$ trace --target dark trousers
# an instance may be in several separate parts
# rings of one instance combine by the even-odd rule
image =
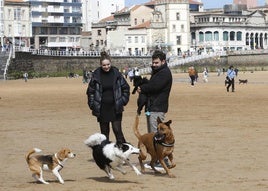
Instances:
[[[229,91],[230,85],[231,87],[233,92],[234,90],[234,78],[230,80],[229,78],[227,89],[228,93]]]
[[[194,86],[195,76],[190,76],[191,81],[191,85]]]
[[[126,142],[122,131],[121,121],[114,121],[112,122],[110,123],[112,123],[112,127],[114,134],[116,138],[116,141],[122,143]],[[105,135],[107,138],[108,141],[109,139],[110,128],[109,124],[110,122],[99,122],[100,126],[101,133]]]

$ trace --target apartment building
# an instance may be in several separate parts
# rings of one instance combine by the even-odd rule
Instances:
[[[5,46],[11,43],[16,46],[21,47],[29,47],[30,45],[30,39],[32,36],[32,27],[30,13],[30,6],[29,2],[26,2],[22,0],[5,0],[4,2],[2,18],[1,25],[2,25],[1,36],[1,44],[2,42],[4,47]]]
[[[40,1],[36,0],[30,0],[31,11],[32,17],[32,32],[34,37],[31,42],[36,49],[41,48],[46,48],[58,50],[63,49],[61,50],[75,49],[80,48],[80,36],[82,28],[82,5],[81,0],[44,0]]]

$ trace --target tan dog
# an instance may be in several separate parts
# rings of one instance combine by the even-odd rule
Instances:
[[[170,119],[168,122],[162,122],[159,117],[157,120],[158,124],[157,132],[155,133],[147,133],[143,135],[141,135],[138,129],[139,120],[139,116],[136,116],[136,119],[133,128],[135,134],[139,141],[138,143],[138,147],[140,148],[139,162],[141,167],[141,170],[144,174],[145,170],[144,165],[142,161],[146,159],[148,152],[151,156],[151,159],[150,164],[151,168],[157,173],[159,173],[160,172],[155,169],[154,165],[157,161],[158,159],[161,164],[165,170],[169,177],[174,178],[175,176],[170,171],[170,169],[175,167],[176,165],[173,161],[173,154],[175,139],[171,128],[170,125],[172,122]],[[172,164],[168,168],[163,159],[167,156]]]
[[[64,184],[64,181],[59,173],[59,172],[64,166],[64,164],[68,158],[73,158],[77,155],[73,154],[70,149],[66,148],[62,149],[58,152],[52,155],[40,155],[30,156],[33,154],[37,152],[41,152],[41,150],[37,148],[33,148],[27,153],[25,157],[29,167],[33,174],[32,175],[36,180],[41,182],[45,184],[50,184],[44,180],[43,177],[43,170],[47,170],[52,171],[52,172],[58,179],[61,184]]]

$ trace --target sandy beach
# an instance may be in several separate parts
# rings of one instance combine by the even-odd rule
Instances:
[[[227,93],[224,84],[225,75],[218,76],[214,73],[209,73],[208,83],[204,83],[201,76],[195,87],[191,87],[187,73],[173,74],[174,81],[171,94],[169,111],[166,116],[166,120],[172,119],[171,125],[176,138],[174,157],[177,165],[172,171],[176,178],[169,178],[165,173],[158,175],[149,170],[141,176],[137,176],[131,168],[124,165],[128,174],[124,175],[117,171],[113,171],[116,180],[109,180],[104,172],[99,169],[92,159],[91,150],[84,145],[83,141],[90,135],[100,130],[95,117],[91,113],[87,105],[86,89],[88,84],[82,84],[82,77],[69,79],[65,78],[53,78],[31,79],[26,83],[22,80],[0,81],[0,137],[1,143],[0,148],[1,152],[0,161],[1,165],[0,172],[0,190],[24,191],[35,190],[48,191],[52,190],[63,191],[86,191],[91,190],[100,191],[139,190],[154,191],[158,190],[181,191],[247,191],[268,190],[268,162],[266,161],[268,154],[268,72],[239,72],[236,82],[236,88],[234,93]],[[51,173],[45,173],[44,178],[51,184],[45,185],[36,183],[32,177],[25,160],[24,156],[33,146],[42,149],[44,154],[52,154],[64,147],[69,147],[77,154],[76,158],[68,160],[61,174],[66,183],[62,186]],[[135,146],[138,142],[132,130],[136,111],[136,103],[137,95],[132,95],[123,115],[123,129],[126,139]],[[140,119],[140,131],[146,133],[145,117],[143,113]],[[137,156],[133,155],[130,160],[139,168]],[[238,84],[238,79],[248,79],[248,84]],[[114,141],[114,136],[112,132],[110,138]]]

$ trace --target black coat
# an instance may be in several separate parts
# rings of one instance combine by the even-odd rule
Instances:
[[[118,70],[117,68],[113,67],[111,69],[114,73],[114,80],[113,85],[114,83],[113,91],[115,103],[115,110],[116,114],[121,114],[124,110],[124,106],[128,103],[130,95],[130,87],[125,79],[122,75]],[[100,115],[100,112],[102,100],[102,86],[100,77],[101,67],[99,67],[93,72],[92,77],[89,83],[89,85],[87,89],[88,103],[89,108],[92,110],[92,114],[97,117],[101,116]]]
[[[166,113],[168,111],[169,101],[169,97],[171,89],[173,78],[172,80],[172,75],[170,70],[167,65],[166,63],[159,68],[155,70],[152,71],[152,74],[150,79],[149,82],[140,86],[141,90],[141,94],[142,93],[146,94],[149,98],[148,104],[149,111],[154,112],[162,112]]]

